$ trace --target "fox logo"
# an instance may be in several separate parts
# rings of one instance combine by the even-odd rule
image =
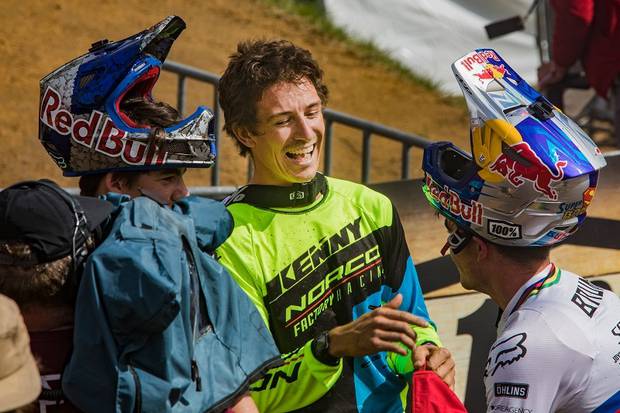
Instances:
[[[524,344],[528,335],[524,332],[512,336],[494,345],[489,352],[489,356],[485,368],[484,377],[492,376],[496,373],[497,369],[514,363],[526,356],[527,350]]]

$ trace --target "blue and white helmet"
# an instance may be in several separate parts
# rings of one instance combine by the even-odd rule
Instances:
[[[62,170],[65,176],[74,176],[114,170],[137,170],[184,167],[210,167],[215,160],[214,119],[213,114],[207,107],[199,106],[192,115],[164,129],[165,134],[162,144],[149,146],[148,139],[152,128],[137,124],[118,108],[125,97],[141,96],[152,100],[151,92],[159,76],[162,65],[174,41],[186,27],[183,20],[176,16],[170,16],[158,24],[126,39],[114,42],[101,41],[94,44],[88,53],[70,61],[43,78],[40,83],[39,139],[50,155]]]
[[[453,62],[452,69],[465,97],[470,114],[471,155],[448,142],[434,143],[425,149],[423,161],[425,176],[424,192],[431,205],[464,229],[497,244],[519,246],[545,246],[554,244],[568,237],[583,223],[597,185],[598,171],[607,164],[597,145],[576,124],[529,85],[492,49],[478,49]]]

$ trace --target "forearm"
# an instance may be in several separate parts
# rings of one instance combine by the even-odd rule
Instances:
[[[307,342],[302,348],[282,356],[283,365],[269,370],[262,379],[254,383],[250,389],[252,398],[261,412],[271,412],[275,413],[293,410],[309,405],[323,396],[337,381],[342,371],[342,360],[335,366],[323,364],[314,357],[311,350],[311,342]]]

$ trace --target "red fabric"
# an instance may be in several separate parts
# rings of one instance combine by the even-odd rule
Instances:
[[[43,389],[53,390],[61,388],[61,374],[68,359],[71,353],[72,347],[73,328],[68,329],[42,332],[29,332],[30,340],[31,350],[38,362],[41,376]],[[80,411],[65,398],[59,402],[38,399],[38,403],[39,407],[38,412],[55,413],[73,413]]]
[[[412,406],[412,413],[467,413],[466,409],[456,395],[434,372],[427,370],[420,370],[413,373]]]
[[[581,60],[589,83],[599,95],[606,97],[608,91],[614,80],[620,73],[620,0],[551,0],[555,15],[552,51],[552,59],[562,67],[571,67],[577,60]]]

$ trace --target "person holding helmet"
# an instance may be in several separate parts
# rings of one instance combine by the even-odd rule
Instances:
[[[583,223],[597,185],[600,169],[607,165],[598,148],[579,127],[532,88],[492,49],[479,49],[456,61],[451,67],[464,93],[471,115],[471,155],[447,142],[434,143],[425,149],[423,160],[425,176],[424,192],[430,204],[445,218],[448,240],[442,252],[449,250],[464,287],[488,294],[503,311],[498,324],[498,337],[490,349],[484,376],[489,411],[576,412],[615,412],[620,406],[620,370],[617,363],[620,346],[620,298],[612,292],[601,289],[579,276],[556,266],[549,260],[550,247],[572,235]]]
[[[185,168],[212,166],[215,159],[213,112],[202,106],[184,120],[168,105],[154,100],[151,93],[172,43],[186,26],[180,17],[170,16],[154,26],[126,39],[115,42],[96,42],[88,53],[60,67],[41,80],[40,141],[66,176],[79,176],[82,194],[100,195],[117,205],[113,221],[106,229],[107,237],[90,256],[79,283],[75,314],[74,350],[62,376],[62,388],[68,399],[83,411],[139,411],[156,412],[193,411],[254,413],[258,410],[247,392],[249,384],[263,375],[266,368],[280,362],[279,354],[254,305],[212,255],[214,249],[229,236],[233,221],[221,203],[204,198],[190,197],[182,177]]]

